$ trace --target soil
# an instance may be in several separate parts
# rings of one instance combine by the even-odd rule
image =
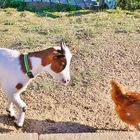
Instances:
[[[75,44],[79,41],[79,45],[75,46],[75,51],[73,52],[73,56],[71,64],[71,81],[69,85],[65,86],[55,81],[48,74],[42,74],[35,78],[30,84],[27,89],[22,95],[23,100],[27,103],[27,108],[25,122],[23,128],[19,129],[15,127],[12,119],[7,116],[6,108],[7,106],[7,99],[4,93],[0,90],[0,133],[37,133],[41,134],[52,133],[72,133],[95,132],[118,131],[128,131],[128,125],[121,121],[116,114],[110,92],[111,88],[109,81],[113,79],[123,84],[132,90],[140,92],[140,55],[140,34],[139,30],[135,31],[109,30],[102,25],[102,32],[96,32],[95,36],[89,33],[93,30],[86,30],[89,32],[86,32],[80,29],[76,35],[81,37]],[[15,25],[16,31],[23,31],[19,28],[25,27],[18,24],[13,22],[3,21],[0,23],[6,28],[12,27],[9,32],[6,29],[5,37],[0,43],[7,43],[9,48],[12,41],[14,40],[10,34]],[[39,42],[41,47],[44,41],[44,46],[46,46],[45,34],[39,36],[34,30],[29,32],[30,36],[34,34],[40,37],[39,40],[34,43],[34,38],[26,41],[22,41],[17,45],[21,45],[19,48],[22,50],[22,43],[27,48],[29,42],[32,47],[31,49],[36,49],[33,45]],[[87,17],[82,18],[78,17],[72,19],[71,22],[75,21],[79,22],[78,26],[74,26],[75,30],[80,27],[81,22],[85,22],[81,26],[86,25]],[[48,19],[50,18],[44,20],[51,23],[52,21],[54,25],[54,19]],[[73,26],[68,24],[66,18],[64,18],[65,27],[66,25]],[[91,21],[94,23],[94,18],[91,13],[88,17],[92,17]],[[68,37],[72,40],[72,33],[71,31]],[[85,38],[87,34],[91,35],[90,38]],[[9,45],[5,38],[9,37]],[[39,18],[38,20],[43,22],[43,18]],[[18,49],[16,45],[10,47],[14,48]],[[139,25],[138,18],[137,19],[137,26]],[[118,25],[124,24],[119,22],[118,21]],[[53,43],[53,38],[49,38]],[[17,41],[19,36],[17,32]],[[109,16],[105,17],[109,20]],[[6,22],[4,26],[2,22]],[[96,26],[100,27],[100,23]],[[27,35],[26,31],[23,35]],[[31,17],[30,22],[33,22]],[[94,14],[97,18],[98,15]],[[118,17],[124,17],[119,15]],[[34,22],[38,22],[35,19]],[[21,34],[20,37],[24,37]],[[28,21],[27,17],[26,21]]]
[[[7,99],[3,93],[0,94],[0,100],[1,104],[0,109],[0,132],[4,133],[8,132],[13,133],[19,133],[23,132],[32,133],[68,133],[91,132],[116,131],[127,131],[128,127],[126,124],[119,120],[115,112],[114,108],[114,104],[111,99],[110,92],[110,80],[114,79],[130,88],[131,89],[139,91],[140,80],[140,73],[139,75],[140,67],[140,61],[139,56],[140,48],[139,43],[140,45],[140,34],[133,33],[129,34],[121,33],[112,35],[111,33],[107,35],[102,33],[102,37],[96,38],[96,43],[98,43],[100,47],[94,52],[95,45],[92,46],[94,55],[91,55],[88,61],[81,56],[79,52],[76,52],[73,57],[71,74],[72,78],[71,82],[68,86],[64,86],[56,82],[46,74],[42,74],[32,81],[27,90],[22,96],[28,107],[26,114],[26,117],[24,125],[22,129],[16,129],[12,120],[12,119],[7,116],[5,109],[6,109]],[[87,65],[88,69],[80,75],[84,77],[79,81],[80,85],[76,85],[76,81],[74,81],[75,73],[80,69],[84,69]],[[126,41],[131,35],[135,39],[131,45]],[[42,86],[41,82],[49,85]],[[93,74],[89,73],[88,70],[91,71],[91,68]],[[48,83],[45,81],[49,81]]]

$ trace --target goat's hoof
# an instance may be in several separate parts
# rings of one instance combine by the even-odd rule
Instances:
[[[11,113],[7,108],[6,111],[10,114]]]
[[[12,119],[13,120],[17,119],[16,118],[15,116],[10,116],[12,115],[8,114],[8,117]]]
[[[15,116],[11,116],[9,117],[13,120],[16,120],[16,117]]]
[[[21,129],[22,127],[23,126],[19,126],[15,121],[14,124],[14,125],[16,129]]]
[[[12,119],[13,120],[17,119],[16,118],[13,114],[12,116],[11,113],[8,109],[6,110],[8,113],[8,117]]]

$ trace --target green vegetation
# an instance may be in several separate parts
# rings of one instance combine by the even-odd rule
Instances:
[[[140,9],[140,0],[117,0],[117,6],[123,9],[124,10],[131,10]]]
[[[24,0],[0,0],[0,7],[11,7],[15,8],[24,9],[25,7],[25,5]]]

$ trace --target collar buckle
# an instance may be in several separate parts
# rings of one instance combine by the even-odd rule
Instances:
[[[28,72],[27,73],[28,77],[30,78],[34,78],[34,76],[32,72],[30,71]]]

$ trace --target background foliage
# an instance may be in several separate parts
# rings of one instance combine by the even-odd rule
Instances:
[[[116,7],[118,7],[124,10],[131,10],[140,9],[140,0],[117,0],[116,5]],[[11,7],[18,8],[20,10],[25,10],[26,8],[24,1],[25,0],[0,0],[0,6],[1,8],[6,7]],[[66,12],[68,10],[69,12],[69,8],[66,8]],[[75,7],[73,9],[77,10]],[[70,7],[69,3],[68,6],[69,7]],[[56,6],[57,8],[56,9],[59,7],[57,6]]]
[[[0,0],[0,7],[14,7],[14,8],[18,7],[18,8],[22,7],[22,9],[25,5],[24,0]]]
[[[140,0],[117,0],[117,7],[119,7],[125,10],[132,10],[139,9],[140,7]]]

